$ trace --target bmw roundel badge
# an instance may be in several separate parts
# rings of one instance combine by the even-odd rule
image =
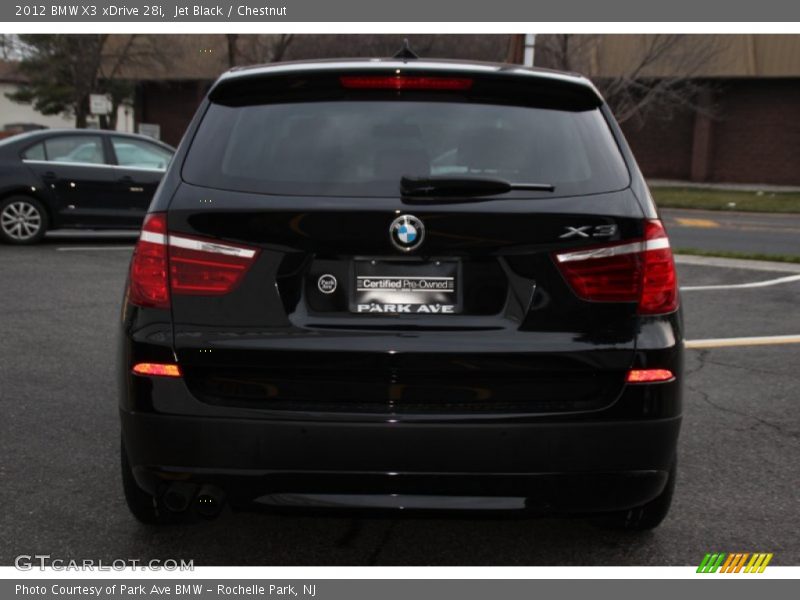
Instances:
[[[394,246],[400,250],[406,252],[413,250],[419,246],[423,241],[425,233],[425,229],[421,220],[412,215],[402,215],[394,220],[390,227],[390,238]]]

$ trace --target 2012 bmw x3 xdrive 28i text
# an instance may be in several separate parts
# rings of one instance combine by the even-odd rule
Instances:
[[[673,489],[681,410],[682,328],[675,271],[668,239],[638,168],[607,106],[591,83],[580,76],[508,66],[441,61],[393,59],[292,63],[229,71],[214,84],[190,125],[151,206],[133,256],[123,310],[120,363],[123,478],[128,505],[139,520],[162,523],[189,514],[215,515],[225,502],[325,506],[523,508],[533,512],[602,514],[611,525],[635,529],[654,528],[667,513]]]

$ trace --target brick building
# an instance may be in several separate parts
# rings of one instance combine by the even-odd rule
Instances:
[[[800,35],[750,35],[681,36],[662,56],[643,66],[641,57],[652,47],[654,36],[632,35],[572,36],[572,67],[600,83],[611,79],[628,77],[635,72],[640,79],[683,78],[697,90],[688,107],[646,111],[646,117],[626,120],[622,126],[646,177],[702,182],[759,183],[782,185],[800,185]],[[543,51],[555,41],[539,35],[536,65],[546,65],[553,55]]]
[[[686,111],[664,119],[650,117],[642,124],[624,125],[625,133],[644,172],[648,177],[703,182],[758,183],[781,185],[800,185],[800,78],[732,78],[719,82],[708,103],[713,106],[712,116]]]

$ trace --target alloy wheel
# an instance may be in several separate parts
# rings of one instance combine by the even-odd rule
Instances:
[[[38,208],[34,205],[28,202],[22,201],[16,201],[7,205],[0,214],[0,226],[5,234],[12,239],[19,241],[26,241],[36,236],[42,226],[42,216]]]

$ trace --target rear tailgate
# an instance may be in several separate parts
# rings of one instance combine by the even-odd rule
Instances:
[[[643,212],[629,188],[630,177],[591,86],[562,77],[519,76],[509,71],[472,74],[423,71],[403,63],[390,70],[378,64],[367,73],[333,71],[225,78],[213,90],[181,172],[184,181],[169,206],[168,227],[176,235],[222,241],[247,248],[253,262],[235,288],[223,295],[174,294],[172,303],[175,349],[190,389],[205,402],[287,411],[395,414],[514,413],[541,414],[595,410],[610,404],[621,392],[633,355],[638,320],[636,302],[580,300],[557,267],[552,253],[643,238]],[[446,202],[411,202],[399,194],[400,179],[407,176],[479,177],[553,186],[487,198],[451,198]],[[434,293],[411,291],[406,280],[425,286],[443,286]],[[413,227],[395,228],[398,217]],[[400,296],[391,287],[406,286]]]
[[[207,402],[288,410],[399,413],[463,412],[543,413],[599,409],[613,401],[622,389],[625,373],[632,360],[637,324],[636,303],[588,302],[576,297],[554,263],[553,251],[588,246],[593,240],[559,239],[572,229],[614,226],[616,239],[638,239],[643,234],[640,210],[630,191],[594,196],[590,214],[562,212],[568,208],[584,210],[589,200],[492,201],[491,213],[485,204],[413,208],[427,229],[424,249],[413,257],[421,265],[447,259],[460,264],[461,314],[361,314],[352,312],[351,299],[356,286],[354,265],[366,258],[379,261],[406,259],[390,242],[389,225],[403,207],[398,200],[374,198],[366,210],[364,199],[271,197],[267,205],[260,195],[206,190],[184,185],[169,208],[170,231],[223,240],[261,250],[240,286],[223,296],[173,296],[175,348],[188,385],[197,396]],[[334,293],[320,291],[319,280],[329,274],[338,281]],[[215,208],[197,210],[200,198],[212,198]]]

